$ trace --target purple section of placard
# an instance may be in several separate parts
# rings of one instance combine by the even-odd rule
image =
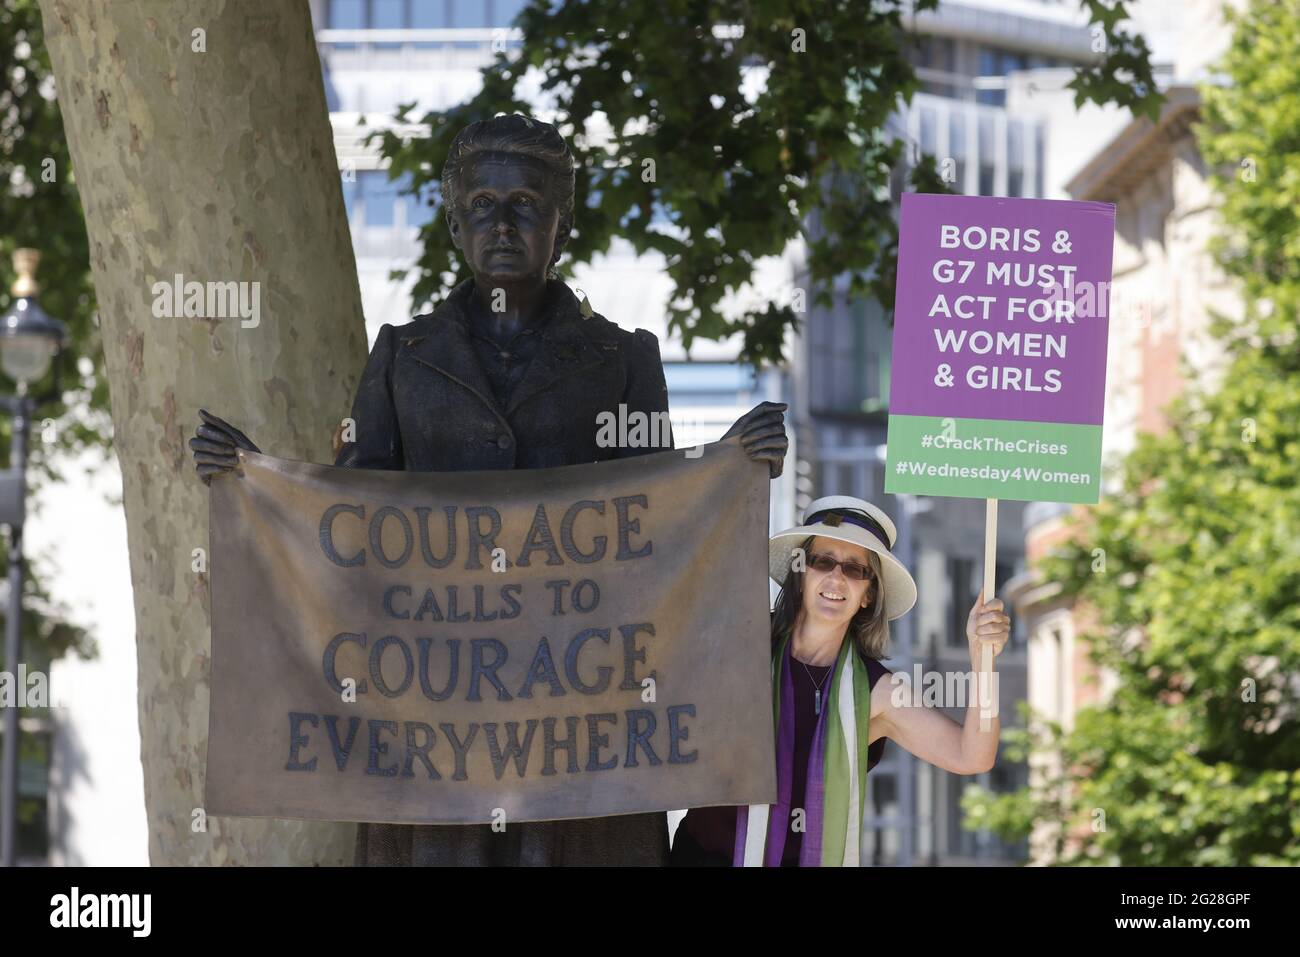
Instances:
[[[902,197],[890,402],[891,414],[959,417],[1101,425],[1103,415],[1115,207],[1110,203],[906,193]],[[1005,311],[1009,296],[1031,300],[1046,297],[1042,287],[988,282],[989,263],[1009,265],[1010,272],[1045,280],[1039,264],[1058,266],[1055,278],[1065,279],[1059,266],[1076,268],[1065,295],[1089,315],[1075,315],[1072,321],[1034,321],[1023,311],[1009,322]],[[954,226],[963,237],[972,226],[984,229],[983,248],[942,248],[943,226]],[[1021,350],[1041,349],[1042,355],[997,354],[998,333],[1046,334],[1037,340],[1021,337]],[[942,259],[974,263],[964,282],[943,282],[935,277],[935,262]],[[956,296],[994,296],[988,320],[982,317],[983,306],[976,298],[962,305],[974,318],[958,318],[955,309]],[[990,333],[995,347],[982,355],[971,351],[969,335],[979,331]],[[935,332],[968,336],[960,351],[941,350]],[[939,294],[946,294],[953,316],[931,315]],[[1065,355],[1048,354],[1047,336],[1063,336]],[[993,228],[1007,229],[1005,249],[990,249]],[[950,366],[951,387],[936,383],[941,363]],[[1037,230],[1038,251],[1024,250],[1029,230]],[[1069,252],[1053,250],[1062,231],[1068,235]],[[1019,369],[1021,374],[973,370],[973,366]],[[961,277],[967,267],[956,266],[954,275]]]

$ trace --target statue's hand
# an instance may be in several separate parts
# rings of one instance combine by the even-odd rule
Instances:
[[[205,484],[210,484],[211,475],[233,471],[238,467],[237,448],[260,453],[260,449],[241,431],[203,409],[199,409],[203,423],[196,430],[195,437],[189,441],[196,464],[196,470]]]
[[[737,420],[722,439],[740,435],[742,446],[751,459],[768,461],[770,468],[770,476],[773,480],[782,474],[785,457],[789,444],[784,425],[784,414],[787,404],[764,401]]]

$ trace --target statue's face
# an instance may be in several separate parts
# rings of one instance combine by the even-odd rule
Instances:
[[[533,277],[543,278],[552,258],[559,221],[559,209],[551,202],[548,170],[540,160],[516,154],[486,152],[477,154],[462,172],[460,203],[452,220],[451,231],[454,243],[462,252],[479,285],[488,286],[495,282],[512,281]]]

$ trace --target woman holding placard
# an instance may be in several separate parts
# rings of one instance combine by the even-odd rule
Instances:
[[[971,696],[964,726],[935,709],[921,706],[899,679],[879,680],[891,672],[880,663],[889,641],[889,622],[904,615],[916,602],[916,584],[907,570],[891,553],[897,536],[894,525],[881,509],[861,499],[832,495],[812,503],[802,524],[770,538],[769,574],[782,585],[772,617],[773,686],[777,747],[778,802],[770,806],[693,808],[678,826],[670,860],[674,865],[857,866],[865,809],[867,772],[880,760],[886,738],[892,738],[918,758],[957,774],[987,772],[996,758],[999,724],[994,717],[989,731],[981,732],[978,695]],[[972,676],[979,672],[981,645],[987,642],[997,655],[1008,640],[1010,620],[997,599],[984,603],[982,590],[966,621]]]

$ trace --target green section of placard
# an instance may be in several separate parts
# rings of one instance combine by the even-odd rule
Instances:
[[[893,415],[889,416],[885,489],[887,493],[1091,504],[1099,502],[1102,426],[1045,422]]]

